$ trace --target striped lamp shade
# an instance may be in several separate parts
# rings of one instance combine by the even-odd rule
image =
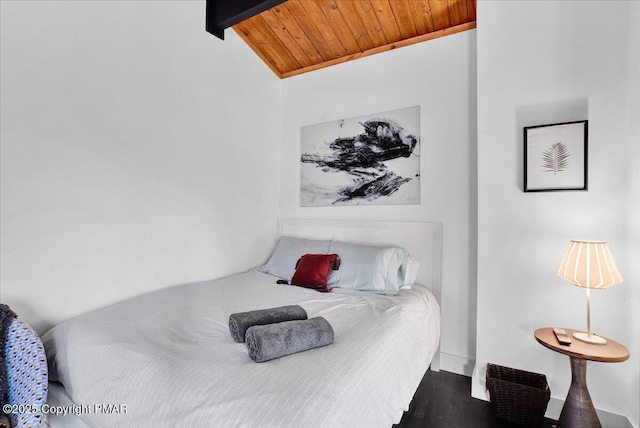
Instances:
[[[574,285],[587,288],[601,289],[610,287],[619,284],[623,282],[623,278],[616,265],[611,254],[606,241],[591,241],[571,240],[558,271],[559,276]]]

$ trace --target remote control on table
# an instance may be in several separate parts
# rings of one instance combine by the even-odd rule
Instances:
[[[556,336],[560,344],[565,345],[571,345],[572,342],[570,338],[567,334],[565,330],[561,328],[553,328],[554,333]]]

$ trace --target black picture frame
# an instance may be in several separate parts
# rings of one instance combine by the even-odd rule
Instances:
[[[524,127],[524,192],[567,191],[588,191],[588,120],[575,121]]]

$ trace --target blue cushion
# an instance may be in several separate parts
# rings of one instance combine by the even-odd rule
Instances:
[[[9,416],[14,427],[39,427],[43,417],[42,406],[46,403],[48,386],[48,371],[47,360],[41,340],[34,330],[25,323],[14,319],[7,332],[7,339],[4,350],[6,356],[8,391],[8,404],[27,407],[37,411],[12,412]]]

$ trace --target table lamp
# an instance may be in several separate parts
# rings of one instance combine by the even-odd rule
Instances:
[[[587,332],[576,332],[573,336],[577,339],[584,342],[603,345],[607,343],[606,339],[591,333],[590,316],[590,290],[607,288],[622,283],[623,279],[612,257],[606,241],[593,241],[571,240],[558,271],[559,276],[574,285],[586,288],[587,298]]]

